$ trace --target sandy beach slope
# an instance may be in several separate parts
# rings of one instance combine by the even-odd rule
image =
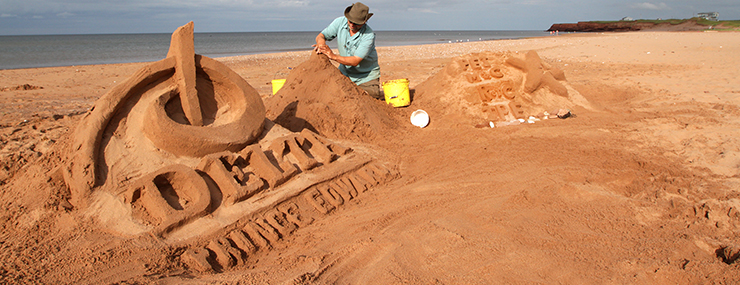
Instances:
[[[145,65],[141,63],[6,70],[0,70],[0,181],[0,223],[0,283],[52,283],[99,284],[104,283],[211,284],[422,284],[601,283],[659,284],[740,283],[740,239],[740,32],[636,32],[630,33],[574,34],[528,39],[378,48],[383,81],[408,77],[412,93],[459,56],[479,52],[536,51],[545,63],[564,71],[568,83],[590,103],[591,108],[572,108],[573,117],[498,128],[475,126],[489,123],[448,112],[444,105],[424,97],[405,108],[391,108],[380,102],[370,102],[401,124],[394,132],[351,143],[398,168],[399,178],[375,187],[303,228],[299,228],[239,264],[213,272],[200,272],[179,257],[186,248],[165,244],[153,237],[131,239],[103,229],[85,211],[77,209],[65,201],[64,185],[50,183],[43,187],[27,182],[54,176],[61,163],[61,143],[97,99]],[[270,81],[309,59],[309,51],[217,58],[240,75],[266,100],[272,96]],[[422,129],[411,126],[407,117],[418,108],[430,113],[431,125]]]

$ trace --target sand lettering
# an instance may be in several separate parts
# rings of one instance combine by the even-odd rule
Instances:
[[[327,214],[349,201],[357,198],[358,194],[378,184],[395,178],[397,173],[379,164],[370,163],[352,173],[307,188],[302,195],[283,202],[275,207],[249,216],[244,218],[245,222],[241,228],[233,230],[202,245],[190,248],[181,255],[181,260],[197,271],[204,272],[215,271],[219,272],[238,265],[245,264],[250,256],[262,250],[271,250],[274,244],[285,238],[300,228],[310,225],[319,216]]]
[[[258,193],[270,188],[275,188],[299,173],[334,161],[340,156],[331,150],[337,149],[346,154],[350,149],[333,144],[328,145],[323,143],[328,141],[309,131],[305,131],[298,135],[291,134],[276,139],[272,149],[274,155],[276,149],[278,156],[272,158],[257,145],[247,147],[237,153],[227,151],[206,155],[194,169],[180,164],[165,167],[138,180],[122,195],[125,202],[131,205],[134,217],[155,228],[155,233],[164,237],[170,232],[221,207],[229,207],[246,200]],[[276,212],[269,218],[275,227],[290,227],[291,223],[299,224],[304,223],[293,207],[287,206],[287,213]],[[221,205],[211,205],[211,196],[214,191],[220,191]],[[217,189],[213,189],[205,182],[204,177],[214,182]],[[323,198],[317,197],[317,206],[327,202]],[[300,166],[295,168],[294,163]]]
[[[243,157],[231,152],[220,152],[222,153],[212,154],[204,157],[196,169],[206,173],[219,187],[222,193],[223,201],[223,205],[229,206],[241,201],[249,197],[263,188],[264,182],[252,172],[246,171],[236,163],[237,161],[244,162]],[[243,167],[246,163],[241,163]]]
[[[301,214],[301,211],[297,204],[291,201],[287,201],[277,207],[276,207],[280,212],[284,214],[286,219],[299,227],[304,227],[312,223],[314,219],[310,217],[307,217]]]
[[[353,186],[351,182],[347,177],[343,177],[330,182],[329,186],[338,192],[344,199],[348,201],[353,199],[358,196],[358,191]]]
[[[269,187],[275,187],[280,184],[289,179],[297,173],[297,169],[290,164],[288,167],[282,169],[274,165],[267,156],[260,148],[259,145],[251,145],[240,151],[240,155],[248,165],[252,167],[257,175],[266,181]]]
[[[323,214],[327,214],[329,211],[333,210],[334,207],[326,201],[321,193],[316,187],[313,187],[306,191],[304,195],[305,200],[311,205],[318,211]]]
[[[344,203],[344,199],[343,198],[336,190],[331,188],[330,186],[326,184],[321,184],[323,185],[317,186],[317,189],[321,195],[327,201],[334,207],[338,207]]]
[[[233,247],[228,239],[224,237],[209,241],[211,242],[206,247],[210,252],[214,253],[217,261],[216,264],[223,268],[228,268],[233,266],[239,263],[239,264],[243,263],[243,258],[241,257],[241,253],[238,249]]]
[[[277,242],[280,236],[276,229],[271,226],[264,218],[257,216],[247,222],[243,229],[255,243],[259,248],[270,248],[271,243]]]
[[[306,171],[318,166],[319,162],[315,159],[309,156],[303,148],[306,144],[306,140],[298,135],[289,135],[272,142],[270,148],[278,161],[288,161],[297,164],[302,171]]]
[[[275,230],[283,236],[290,234],[295,231],[298,225],[290,221],[286,218],[285,214],[277,209],[272,209],[265,212],[264,218]]]
[[[134,217],[155,228],[154,233],[160,235],[164,234],[184,223],[207,214],[211,197],[206,184],[202,177],[192,169],[186,166],[177,164],[165,167],[140,179],[129,188],[123,195],[124,202],[131,204],[134,213]]]

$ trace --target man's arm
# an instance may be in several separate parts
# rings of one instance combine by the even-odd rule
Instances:
[[[312,45],[312,46],[317,54],[325,54],[328,58],[346,66],[357,66],[364,59],[357,56],[350,56],[344,57],[334,53],[328,46],[326,43],[326,38],[323,33],[319,33],[315,38],[316,44]]]
[[[344,57],[334,53],[328,46],[326,42],[325,36],[321,33],[319,33],[316,38],[316,43],[313,47],[317,54],[325,54],[328,58],[346,66],[357,66],[364,59],[356,56],[350,56]]]
[[[357,56],[349,56],[345,57],[335,54],[328,46],[319,47],[317,53],[321,53],[326,54],[328,58],[346,66],[358,66],[363,59]]]
[[[319,33],[316,38],[315,40],[316,42],[317,43],[311,46],[314,47],[314,51],[317,51],[319,54],[318,49],[323,46],[327,46],[326,43],[326,39],[323,33]]]

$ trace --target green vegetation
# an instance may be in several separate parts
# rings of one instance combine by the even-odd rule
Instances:
[[[693,21],[700,25],[709,26],[716,26],[721,25],[726,27],[739,28],[740,26],[740,20],[716,21],[712,21],[701,18],[695,17],[688,19],[670,19],[660,20],[640,19],[632,21],[590,21],[596,23],[606,24],[611,23],[647,23],[660,24],[665,23],[675,25],[681,24],[689,21]]]

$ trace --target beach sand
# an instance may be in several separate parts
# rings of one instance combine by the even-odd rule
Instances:
[[[299,284],[401,284],[580,283],[683,284],[740,282],[737,259],[740,254],[740,80],[740,32],[635,32],[631,33],[571,34],[541,38],[378,48],[382,81],[408,77],[414,101],[406,108],[392,108],[379,101],[368,101],[372,108],[404,125],[387,132],[354,139],[338,134],[321,134],[393,164],[398,173],[395,179],[379,185],[273,243],[229,268],[200,272],[180,257],[189,247],[167,244],[154,237],[127,238],[100,226],[95,218],[66,202],[65,186],[55,182],[64,157],[61,145],[95,101],[148,63],[0,70],[1,193],[0,280],[5,283]],[[588,101],[589,107],[571,107],[572,117],[497,128],[475,126],[489,122],[449,111],[449,105],[416,91],[436,85],[426,81],[444,71],[455,57],[482,52],[524,52],[534,50],[545,63],[563,71],[568,84]],[[311,56],[311,51],[217,58],[247,81],[266,102],[271,102],[271,80],[284,77]],[[416,109],[424,109],[432,118],[424,129],[411,126],[408,117]],[[50,181],[40,187],[26,182],[34,180]]]

